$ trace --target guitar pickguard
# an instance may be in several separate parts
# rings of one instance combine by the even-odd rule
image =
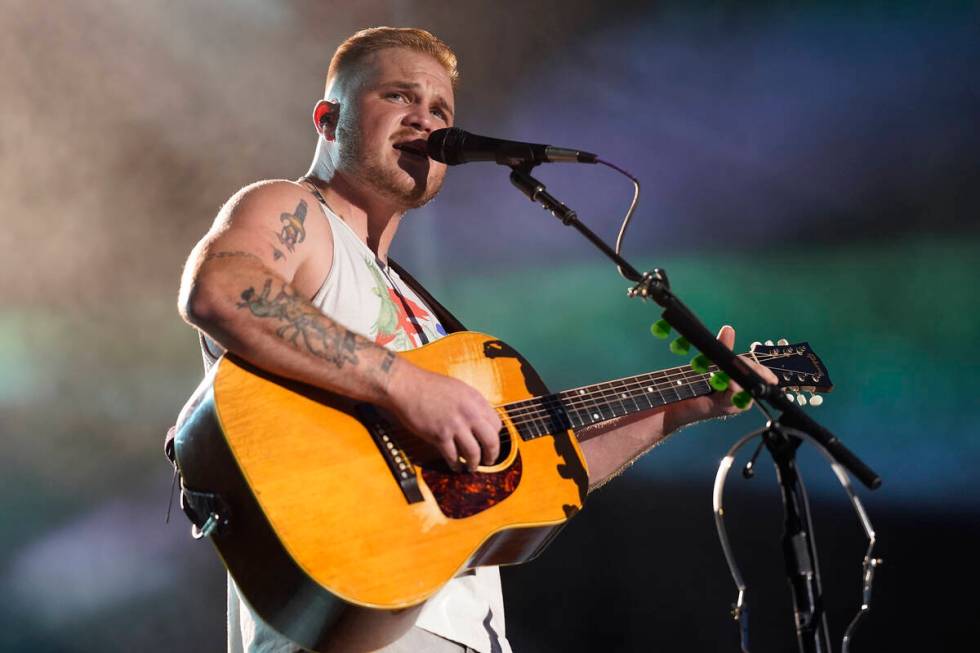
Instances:
[[[457,519],[468,517],[482,512],[506,499],[517,489],[522,473],[522,463],[519,451],[509,468],[495,472],[456,473],[444,467],[445,471],[435,468],[425,468],[421,470],[422,476],[431,491],[442,513],[450,518]]]

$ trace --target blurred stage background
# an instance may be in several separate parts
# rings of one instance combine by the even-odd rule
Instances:
[[[879,535],[883,557],[873,610],[855,639],[853,651],[933,649],[972,634],[972,606],[958,604],[951,592],[977,583],[980,404],[973,389],[980,360],[980,129],[980,11],[975,3],[664,3],[573,0],[536,2],[260,1],[89,2],[4,0],[0,14],[0,288],[0,422],[3,469],[0,507],[0,651],[219,651],[224,645],[224,574],[209,544],[191,541],[183,514],[164,524],[170,480],[161,438],[201,374],[195,336],[175,314],[175,295],[182,261],[224,200],[246,182],[305,173],[315,137],[309,118],[333,47],[356,29],[380,23],[429,27],[458,50],[463,78],[457,101],[458,125],[476,133],[578,147],[598,153],[639,175],[645,188],[625,252],[638,267],[666,267],[676,291],[712,327],[736,324],[739,344],[779,337],[809,341],[828,365],[837,388],[816,414],[885,479],[879,492],[859,490]],[[538,561],[504,572],[508,630],[516,651],[736,650],[727,614],[735,593],[714,533],[710,491],[717,463],[733,440],[760,422],[755,415],[690,428],[661,446],[601,492]],[[587,244],[511,189],[504,169],[475,164],[451,170],[443,195],[406,222],[394,253],[473,328],[504,338],[527,356],[556,390],[680,363],[647,331],[655,311],[624,296],[625,282]],[[729,526],[750,590],[754,650],[796,650],[779,546],[781,511],[774,475],[765,463],[754,481],[728,480]],[[811,450],[800,460],[812,494],[834,647],[858,604],[864,538],[840,488]],[[538,176],[597,231],[611,239],[629,200],[629,184],[606,169],[552,166]]]

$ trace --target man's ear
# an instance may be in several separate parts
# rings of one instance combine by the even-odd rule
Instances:
[[[316,130],[328,141],[335,141],[335,134],[340,105],[336,101],[321,100],[314,106],[313,118]]]

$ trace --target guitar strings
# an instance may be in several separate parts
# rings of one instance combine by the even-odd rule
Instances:
[[[580,409],[588,406],[599,407],[599,403],[614,399],[621,403],[628,399],[635,403],[637,397],[646,396],[645,390],[656,390],[665,403],[669,403],[662,394],[665,387],[683,387],[683,382],[688,381],[688,385],[702,381],[706,382],[712,371],[717,371],[717,366],[710,365],[707,373],[692,372],[688,366],[681,366],[662,371],[629,377],[560,392],[544,397],[560,399],[562,404]],[[500,406],[512,417],[543,413],[539,407],[542,398],[532,398]],[[789,356],[784,354],[758,358],[761,362]],[[795,374],[795,371],[770,367],[769,369]],[[585,394],[580,391],[594,388]]]
[[[664,404],[670,403],[663,394],[665,390],[688,386],[707,381],[712,370],[718,370],[715,366],[709,367],[709,373],[697,373],[684,366],[660,372],[620,379],[588,387],[597,387],[599,391],[593,390],[585,394],[572,394],[576,389],[510,403],[499,406],[511,420],[516,428],[552,418],[555,407],[566,409],[570,408],[578,412],[587,407],[591,411],[598,408],[602,414],[600,402],[608,403],[613,396],[624,406],[621,390],[627,390],[627,397],[641,410],[635,398],[648,394],[642,390],[656,390]],[[767,355],[763,360],[787,357],[787,355]],[[612,387],[614,383],[620,383],[620,388]],[[638,380],[647,376],[652,377],[648,380]],[[679,376],[681,383],[677,385]],[[604,388],[597,386],[609,386]]]
[[[541,406],[542,401],[558,401],[564,406],[580,411],[586,409],[599,408],[613,400],[623,404],[631,400],[642,411],[636,400],[640,397],[645,397],[656,392],[665,404],[673,401],[666,398],[663,393],[667,390],[674,390],[701,382],[708,383],[711,373],[719,369],[715,366],[711,365],[706,373],[680,372],[647,379],[636,377],[589,386],[596,389],[583,393],[576,393],[572,390],[505,405],[507,415],[513,418],[545,414],[550,412],[546,409],[542,411]],[[776,367],[769,367],[770,370],[793,375],[797,371]]]
[[[573,428],[581,428],[573,426],[567,412],[569,408],[578,412],[588,407],[591,415],[604,415],[599,402],[609,405],[609,399],[615,398],[627,413],[631,412],[625,405],[626,400],[631,400],[639,411],[655,407],[641,408],[636,399],[656,391],[665,405],[670,403],[663,394],[666,389],[675,390],[680,387],[690,387],[698,383],[707,383],[712,371],[717,371],[717,366],[710,365],[707,373],[696,373],[687,366],[680,366],[661,371],[614,380],[600,384],[567,390],[562,392],[500,405],[500,407],[518,432],[522,426],[535,425],[539,430],[547,431],[554,426],[556,416],[559,429],[566,422]],[[409,435],[425,449],[434,453],[434,446],[419,439],[412,433],[400,425],[387,429],[392,436]],[[760,354],[754,358],[760,362],[795,356],[793,352],[786,354]],[[420,447],[408,445],[401,450],[410,457],[414,457],[420,452]],[[511,440],[509,431],[505,426],[499,433],[501,443],[507,443]],[[769,367],[776,371],[797,374],[794,370]],[[588,388],[596,389],[584,394],[569,394]],[[528,434],[534,437],[552,434],[546,432],[538,434]],[[648,381],[642,381],[643,377],[650,377]],[[612,387],[617,383],[621,384],[619,388]],[[625,398],[621,390],[627,390]]]
[[[522,426],[535,425],[545,432],[538,434],[530,434],[533,438],[548,434],[548,427],[552,426],[556,408],[562,409],[567,414],[567,407],[573,407],[577,412],[591,404],[590,411],[599,407],[599,415],[603,414],[598,402],[589,398],[596,397],[606,401],[614,394],[625,410],[619,391],[610,387],[591,392],[585,395],[573,395],[572,399],[562,397],[563,392],[501,405],[497,407],[504,410],[518,432]],[[671,403],[663,395],[663,390],[685,386],[689,387],[699,383],[706,383],[711,371],[716,371],[718,367],[711,365],[708,373],[693,372],[687,365],[635,377],[629,377],[597,385],[610,385],[617,382],[632,381],[628,383],[621,383],[623,389],[632,389],[653,387],[661,397],[664,405]],[[762,354],[756,360],[769,361],[779,358],[785,358],[796,354]],[[659,376],[661,378],[651,386],[649,382],[638,382],[634,380],[644,376]],[[510,432],[503,427],[499,433],[502,443],[510,442]],[[397,426],[392,434],[406,434],[418,438],[404,427]],[[646,396],[645,393],[628,396],[639,407],[635,400],[635,396]],[[432,449],[432,445],[421,441],[423,448]],[[687,382],[677,386],[677,376]],[[408,455],[411,449],[405,446],[404,451]],[[551,404],[550,408],[542,403]]]

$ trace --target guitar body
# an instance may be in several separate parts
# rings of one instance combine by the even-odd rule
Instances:
[[[264,620],[298,644],[317,651],[373,650],[395,639],[412,626],[424,602],[458,573],[478,566],[520,563],[535,556],[573,513],[581,508],[589,482],[582,454],[571,431],[523,440],[505,411],[500,412],[511,441],[496,464],[470,473],[454,474],[421,442],[374,412],[341,397],[267,374],[229,355],[216,364],[183,413],[175,443],[177,461],[187,489],[219,495],[227,508],[227,523],[210,537],[244,597]],[[462,331],[402,355],[416,365],[470,383],[495,407],[547,393],[539,377],[515,350],[488,335]]]

